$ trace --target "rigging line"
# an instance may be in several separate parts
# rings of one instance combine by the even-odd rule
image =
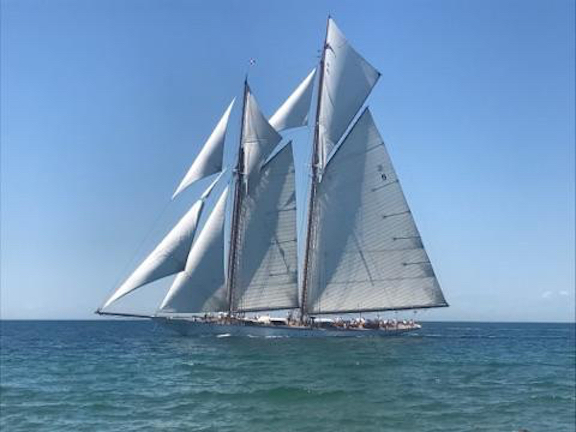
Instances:
[[[307,161],[311,160],[313,151],[313,142],[306,155],[304,164],[305,196],[300,198],[300,202],[304,201],[305,205],[298,206],[298,197],[302,192],[302,188],[297,188],[297,179],[300,178],[302,182],[302,172],[297,172],[295,157],[295,152],[293,152],[294,167],[295,171],[294,180],[295,188],[296,208],[299,214],[297,217],[299,224],[297,236],[297,274],[298,286],[300,289],[303,275],[302,262],[303,264],[302,247],[306,248],[306,240],[305,236],[307,228],[305,222],[307,214],[308,196],[310,189],[310,183],[312,179],[309,165]],[[312,110],[312,105],[310,104],[308,115],[306,143],[311,143],[313,139],[313,133],[314,129],[310,118]],[[319,64],[315,67],[318,72]],[[321,91],[318,87],[317,91]],[[314,123],[317,121],[314,118]],[[300,194],[298,192],[300,189]]]
[[[352,232],[352,237],[357,248],[357,251],[361,258],[361,260],[364,266],[371,284],[372,285],[374,285],[374,280],[371,273],[370,269],[366,260],[359,241],[358,239],[355,231]]]
[[[143,238],[134,251],[130,259],[121,271],[116,278],[114,283],[112,287],[109,291],[104,301],[98,309],[99,310],[101,309],[107,300],[118,288],[120,283],[126,276],[125,276],[129,268],[133,266],[133,264],[137,257],[141,252],[145,243],[148,242],[152,234],[156,229],[160,221],[164,216],[168,208],[173,201],[171,199],[166,201],[166,202],[156,218],[155,218],[147,232]]]

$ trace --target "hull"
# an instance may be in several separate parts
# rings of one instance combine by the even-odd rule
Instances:
[[[418,325],[410,327],[387,329],[366,329],[358,328],[352,329],[318,328],[277,325],[249,325],[242,323],[232,323],[228,324],[180,318],[154,317],[154,321],[184,336],[202,336],[206,335],[235,336],[262,337],[297,337],[302,338],[325,337],[382,337],[397,336],[409,332],[418,330],[422,327]]]

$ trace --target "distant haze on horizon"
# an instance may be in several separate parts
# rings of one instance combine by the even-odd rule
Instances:
[[[172,193],[231,99],[239,95],[249,59],[257,59],[250,69],[250,84],[264,113],[270,116],[317,63],[329,12],[356,49],[383,73],[368,102],[390,153],[435,270],[450,307],[418,313],[419,320],[566,322],[575,320],[575,1],[506,0],[381,2],[292,1],[272,4],[264,1],[110,0],[1,0],[0,83],[1,200],[0,311],[1,319],[93,319],[95,311],[208,185],[204,179],[170,204]],[[119,301],[114,310],[153,312],[169,285],[171,279],[152,284]],[[311,140],[308,129],[286,133],[294,142],[297,161],[304,168]],[[237,110],[231,118],[226,157],[229,162],[237,144],[239,117]]]

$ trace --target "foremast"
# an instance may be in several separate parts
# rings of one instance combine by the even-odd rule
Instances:
[[[232,182],[234,182],[233,205],[231,216],[230,241],[228,256],[227,280],[228,300],[228,314],[232,315],[235,309],[233,304],[234,298],[235,267],[238,247],[238,237],[240,218],[239,214],[242,204],[243,193],[241,189],[245,184],[244,149],[243,143],[244,137],[244,131],[246,119],[246,108],[249,89],[246,75],[244,82],[243,97],[241,120],[241,124],[236,165],[233,174]]]

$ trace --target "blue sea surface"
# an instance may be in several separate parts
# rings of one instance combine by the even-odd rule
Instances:
[[[0,360],[0,431],[371,431],[551,431],[576,431],[575,362],[575,324],[428,323],[416,334],[388,338],[298,339],[286,338],[182,337],[147,321],[1,321]]]

